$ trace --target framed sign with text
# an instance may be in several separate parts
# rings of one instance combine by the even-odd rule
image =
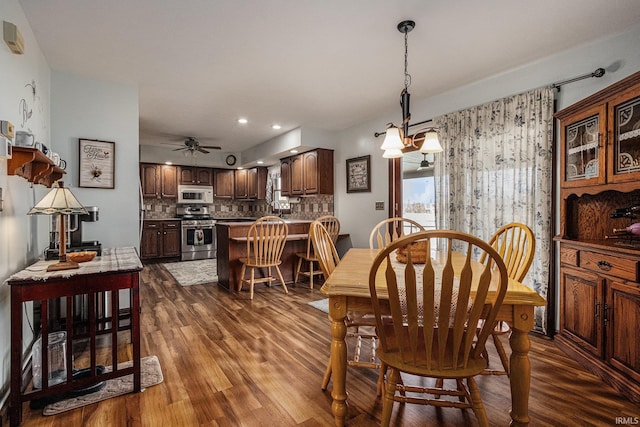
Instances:
[[[358,192],[371,192],[370,159],[370,155],[369,155],[356,158],[347,159],[346,164],[347,186],[347,193]]]
[[[79,139],[79,187],[101,188],[114,189],[115,157],[115,143],[106,141],[83,139]]]

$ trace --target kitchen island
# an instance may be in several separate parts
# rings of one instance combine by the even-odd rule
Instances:
[[[241,264],[239,259],[246,256],[246,239],[248,231],[253,221],[227,221],[221,220],[216,223],[217,241],[217,265],[218,283],[228,290],[236,290],[240,279]],[[293,282],[297,260],[296,253],[306,251],[307,240],[309,228],[312,221],[308,220],[286,220],[288,227],[288,238],[282,256],[282,263],[280,267],[284,280],[288,283]],[[264,277],[264,272],[260,269],[256,269],[257,278]]]

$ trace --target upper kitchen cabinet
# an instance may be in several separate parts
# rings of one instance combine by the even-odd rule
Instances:
[[[559,112],[555,116],[560,120],[561,134],[561,187],[577,194],[584,192],[590,193],[608,190],[627,191],[635,189],[634,183],[640,180],[640,72],[639,72]]]
[[[162,198],[177,199],[177,166],[144,163],[140,163],[140,177],[143,197],[156,198]]]
[[[179,185],[192,185],[213,186],[213,170],[210,168],[199,167],[189,166],[179,166]]]
[[[234,183],[235,179],[234,174],[235,170],[214,169],[214,197],[221,198],[225,198],[232,199],[234,196]]]
[[[235,199],[262,200],[266,198],[266,189],[267,169],[263,167],[256,167],[249,169],[241,169],[235,171]]]
[[[291,196],[291,158],[286,158],[281,160],[281,188],[280,188],[282,196]]]
[[[333,151],[325,149],[318,149],[290,157],[281,161],[281,172],[283,191],[283,195],[287,195],[285,191],[285,170],[290,179],[290,191],[288,195],[292,196],[323,194],[332,195],[334,190]]]

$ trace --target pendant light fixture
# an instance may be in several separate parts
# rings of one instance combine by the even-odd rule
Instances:
[[[435,128],[432,127],[421,129],[415,132],[413,136],[409,136],[409,130],[411,117],[410,108],[410,95],[408,91],[411,81],[411,76],[408,72],[408,33],[415,28],[415,22],[411,20],[406,20],[401,22],[397,25],[397,29],[404,34],[404,44],[405,48],[404,61],[404,88],[401,93],[400,102],[402,110],[402,123],[400,127],[390,122],[385,133],[385,138],[380,148],[384,151],[383,158],[397,158],[402,157],[404,148],[412,146],[420,149],[422,153],[438,152],[442,151]],[[421,139],[423,142],[419,147],[417,144]],[[381,134],[375,133],[376,137]]]

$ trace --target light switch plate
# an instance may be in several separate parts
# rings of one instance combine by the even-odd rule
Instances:
[[[384,202],[382,201],[376,201],[375,204],[375,210],[384,210]]]

